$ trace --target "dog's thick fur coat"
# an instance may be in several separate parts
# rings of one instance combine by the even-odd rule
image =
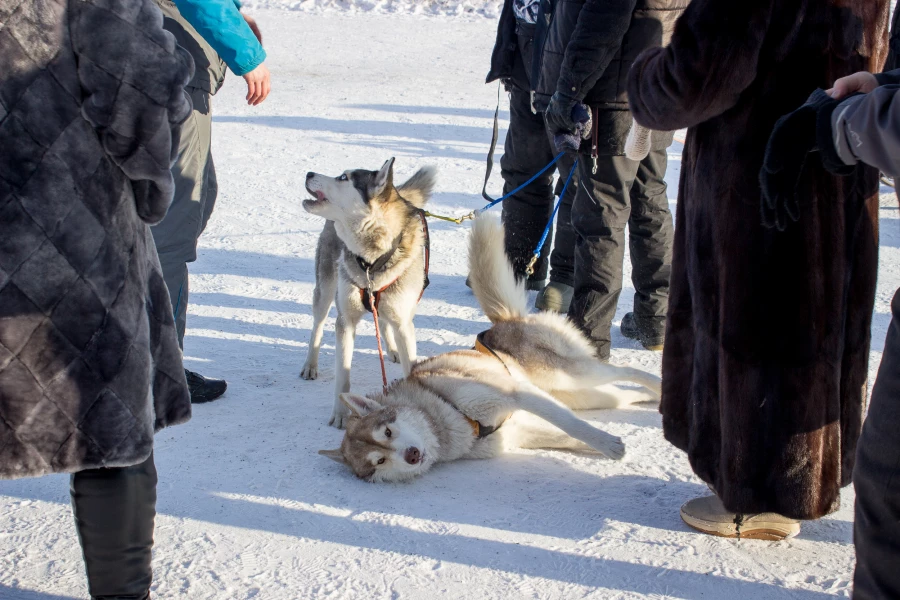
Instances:
[[[425,284],[425,233],[420,211],[431,195],[435,180],[435,169],[423,168],[398,188],[393,185],[393,158],[378,171],[353,170],[334,178],[311,173],[307,174],[307,189],[316,199],[303,202],[308,212],[328,219],[320,236],[316,253],[316,283],[313,302],[314,320],[307,359],[301,371],[301,377],[310,380],[318,377],[318,359],[325,321],[333,301],[337,304],[336,340],[335,399],[330,424],[339,428],[344,427],[348,412],[339,397],[350,390],[350,374],[356,327],[366,311],[360,291],[370,287],[374,291],[381,290],[377,311],[389,358],[402,365],[406,375],[417,355],[413,317]],[[362,264],[372,265],[368,275]]]
[[[459,350],[416,362],[407,378],[393,384],[385,394],[369,398],[344,393],[341,398],[351,412],[341,449],[322,453],[349,465],[359,477],[374,481],[393,481],[409,479],[427,471],[435,463],[467,458],[488,458],[502,451],[504,446],[586,449],[588,445],[613,460],[624,456],[622,440],[594,427],[571,412],[570,408],[605,408],[619,400],[612,391],[597,388],[620,379],[640,384],[659,394],[659,378],[635,369],[604,364],[596,358],[592,345],[564,316],[554,313],[527,314],[526,294],[522,283],[517,281],[504,252],[504,231],[498,220],[487,214],[474,221],[469,250],[470,280],[473,291],[493,325],[480,339],[490,351]],[[498,430],[481,438],[475,431],[483,427]],[[512,414],[522,410],[545,421]]]
[[[743,513],[773,512],[797,519],[817,519],[838,507],[840,486],[850,484],[864,403],[877,267],[878,172],[863,166],[842,179],[826,172],[815,153],[805,162],[797,190],[801,218],[782,232],[761,225],[759,172],[769,136],[777,119],[800,106],[817,87],[828,89],[839,77],[863,70],[879,72],[886,48],[888,0],[830,0],[750,1],[694,0],[678,23],[669,47],[649,50],[634,62],[627,91],[636,121],[652,129],[673,130],[688,127],[679,188],[666,340],[663,357],[662,409],[665,438],[687,453],[694,471],[715,489],[728,510]]]
[[[181,122],[191,113],[183,88],[191,73],[191,59],[162,28],[162,15],[152,0],[8,0],[0,2],[0,479],[106,467],[122,467],[144,462],[152,452],[154,431],[190,419],[191,407],[169,299],[148,225],[166,215],[174,186],[170,168]]]

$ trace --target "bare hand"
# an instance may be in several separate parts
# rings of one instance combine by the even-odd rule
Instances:
[[[258,40],[261,45],[263,41],[261,32],[254,18],[248,15],[241,13],[244,19]]]
[[[262,103],[266,98],[270,92],[271,88],[270,83],[270,74],[265,64],[261,64],[257,68],[243,76],[247,84],[248,91],[246,98],[249,105],[256,106]]]
[[[837,80],[832,88],[826,91],[833,99],[841,99],[855,93],[869,93],[879,86],[878,82],[874,75],[868,72],[859,72],[854,74]]]

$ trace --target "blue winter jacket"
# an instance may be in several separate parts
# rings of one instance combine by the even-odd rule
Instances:
[[[234,74],[241,76],[253,70],[264,62],[267,54],[240,13],[240,3],[236,0],[174,0],[180,13],[218,54]]]

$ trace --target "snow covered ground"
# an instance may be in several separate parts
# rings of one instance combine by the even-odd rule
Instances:
[[[593,413],[590,417],[627,441],[629,455],[622,464],[562,452],[520,451],[495,460],[445,465],[410,485],[375,485],[362,482],[315,451],[338,446],[341,433],[327,426],[333,383],[333,318],[327,326],[319,382],[298,379],[310,330],[314,245],[323,223],[302,211],[304,173],[309,170],[335,174],[348,167],[376,168],[395,155],[399,178],[426,164],[438,165],[440,184],[432,209],[455,215],[481,206],[480,187],[497,87],[483,85],[496,24],[493,19],[259,10],[274,79],[273,96],[256,110],[243,105],[241,83],[233,77],[215,101],[215,153],[221,189],[219,203],[193,268],[186,365],[205,374],[227,377],[230,387],[223,400],[195,408],[193,421],[157,436],[156,457],[160,479],[154,568],[156,597],[198,600],[333,598],[733,598],[816,600],[849,594],[852,569],[852,490],[845,490],[841,512],[805,526],[799,538],[786,543],[738,542],[701,536],[684,526],[677,515],[680,504],[706,491],[682,455],[664,441],[654,406]],[[65,600],[87,596],[68,500],[66,477],[0,482],[0,598],[7,600]],[[432,282],[416,318],[420,355],[469,346],[486,323],[465,285],[465,227],[433,223]],[[880,359],[893,291],[900,283],[900,232],[896,199],[886,193],[882,203],[882,266],[873,332],[872,378]],[[360,327],[352,377],[355,391],[376,390],[380,382],[373,328],[367,319]],[[613,360],[659,371],[659,355],[647,352],[615,333]],[[670,196],[674,202],[681,146],[670,149]],[[626,289],[618,318],[627,310],[632,294]],[[398,365],[388,365],[390,377],[401,376]]]

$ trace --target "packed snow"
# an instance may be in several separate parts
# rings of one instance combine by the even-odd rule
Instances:
[[[348,168],[376,168],[395,155],[398,180],[428,163],[439,167],[439,185],[431,209],[457,215],[481,206],[480,189],[497,88],[484,83],[497,21],[488,18],[257,10],[270,57],[274,92],[261,107],[244,105],[241,82],[234,77],[215,99],[214,150],[220,185],[219,203],[192,269],[192,289],[185,365],[206,375],[227,377],[230,389],[220,401],[195,407],[192,422],[159,433],[155,448],[159,478],[153,594],[159,599],[448,598],[734,598],[815,600],[849,596],[854,562],[852,541],[853,491],[845,489],[841,511],[817,522],[805,523],[799,538],[786,542],[734,541],[703,536],[688,529],[678,517],[680,504],[708,491],[692,473],[685,456],[664,441],[655,405],[588,413],[590,419],[625,440],[629,452],[624,463],[555,451],[518,451],[493,460],[442,465],[409,485],[366,484],[316,451],[338,446],[342,433],[326,425],[331,412],[334,350],[334,310],[327,324],[318,382],[299,380],[311,325],[314,248],[323,222],[302,211],[304,175],[309,170],[337,174]],[[88,595],[68,501],[67,477],[54,477],[0,482],[0,597],[9,600],[68,600]],[[421,356],[469,346],[487,323],[464,284],[466,227],[435,221],[432,225],[432,283],[420,305],[415,327]],[[893,291],[900,285],[900,233],[896,198],[885,187],[881,215],[881,266],[871,353],[871,382],[880,360]],[[380,377],[372,323],[367,318],[360,325],[353,367],[353,388],[361,393],[379,389]],[[613,360],[659,372],[660,357],[621,337],[615,327]],[[681,146],[670,148],[669,193],[674,210]],[[616,324],[630,307],[629,269]],[[402,376],[398,365],[388,364],[390,378]],[[498,194],[501,183],[496,174],[490,188]]]

